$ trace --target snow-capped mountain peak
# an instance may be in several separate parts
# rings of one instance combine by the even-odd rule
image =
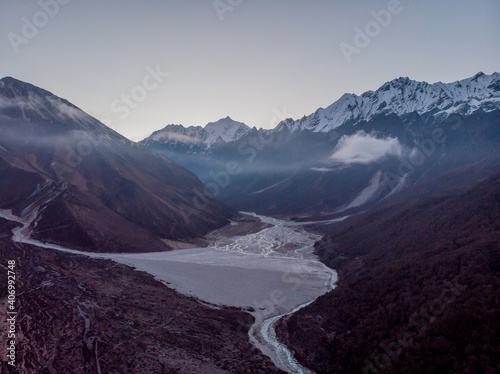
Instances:
[[[285,127],[292,133],[307,130],[315,132],[329,132],[340,126],[347,124],[355,125],[362,121],[367,121],[377,116],[393,114],[400,116],[415,112],[421,115],[433,116],[435,120],[443,119],[452,114],[457,113],[464,115],[468,115],[480,109],[486,112],[500,108],[500,74],[496,73],[489,75],[480,72],[473,77],[450,83],[439,82],[432,84],[412,80],[407,77],[401,77],[385,83],[377,91],[368,91],[359,96],[355,94],[345,94],[338,100],[327,108],[320,108],[314,113],[299,120],[294,121],[286,120],[279,124],[278,129]]]
[[[245,123],[234,121],[228,116],[217,121],[208,123],[205,127],[195,126],[185,127],[181,125],[169,125],[162,129],[153,133],[154,134],[142,141],[146,145],[153,143],[182,143],[190,147],[196,146],[208,149],[212,148],[215,144],[232,142],[239,139],[248,133],[251,129]]]
[[[219,138],[225,142],[229,142],[237,140],[243,136],[250,131],[250,127],[241,122],[234,121],[229,116],[214,122],[209,123],[203,128],[208,135],[206,143],[210,146],[219,140]]]

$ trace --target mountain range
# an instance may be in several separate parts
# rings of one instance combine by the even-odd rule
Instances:
[[[298,120],[286,119],[272,129],[251,129],[227,118],[222,120],[217,132],[219,141],[201,144],[198,139],[208,137],[201,134],[202,128],[185,128],[181,126],[168,126],[142,141],[145,146],[163,154],[192,171],[206,184],[213,185],[218,199],[236,209],[275,214],[294,214],[339,211],[377,202],[394,195],[409,187],[422,184],[454,169],[498,155],[500,136],[497,125],[500,106],[500,74],[478,73],[473,77],[452,83],[429,83],[400,78],[384,84],[378,90],[365,92],[361,95],[346,94],[330,106]],[[227,163],[238,165],[238,173],[227,173]],[[214,124],[210,124],[205,132],[214,133]],[[464,186],[472,185],[464,181]]]
[[[125,372],[282,373],[271,356],[257,349],[249,337],[260,311],[213,304],[173,291],[171,282],[159,282],[155,272],[138,271],[114,261],[67,252],[63,247],[88,252],[155,252],[203,246],[215,238],[219,244],[231,237],[255,241],[257,248],[270,245],[261,231],[271,227],[277,237],[290,236],[304,228],[322,236],[314,245],[314,252],[322,263],[339,272],[337,287],[277,321],[275,331],[280,343],[289,350],[291,359],[319,373],[394,373],[495,372],[499,370],[500,271],[499,220],[500,188],[500,74],[479,75],[449,84],[417,82],[402,77],[359,96],[347,93],[329,107],[298,120],[286,119],[272,129],[251,128],[228,117],[204,126],[169,125],[139,143],[131,142],[64,99],[36,86],[8,77],[0,80],[0,258],[15,259],[20,315],[17,325],[19,370],[26,372]],[[288,227],[272,227],[273,218],[241,217],[239,209],[288,219]],[[220,266],[211,260],[207,267],[215,270],[214,279],[223,279],[227,270],[242,276],[243,267]],[[178,280],[194,286],[202,266],[196,266]],[[1,287],[0,298],[7,305],[8,287]],[[151,254],[136,254],[158,267]],[[222,245],[218,250],[224,257],[231,254]],[[269,250],[289,251],[286,239],[282,247]],[[277,288],[269,299],[280,299]],[[0,333],[5,336],[8,326],[3,324]],[[20,236],[33,242],[18,242]],[[8,366],[0,361],[0,372]]]
[[[292,133],[307,130],[314,132],[330,132],[343,125],[356,125],[364,121],[369,121],[381,115],[395,115],[400,117],[414,112],[432,122],[440,121],[454,114],[468,116],[479,110],[487,112],[498,109],[500,98],[500,73],[489,75],[480,72],[473,77],[447,84],[440,82],[432,84],[412,80],[407,77],[401,77],[386,83],[375,91],[368,91],[359,96],[352,94],[345,94],[337,101],[325,109],[321,108],[314,113],[296,121],[287,120],[278,125],[278,132],[281,126],[285,127]]]
[[[357,125],[362,122],[371,120],[381,115],[391,115],[402,116],[412,113],[427,117],[431,122],[443,120],[454,114],[468,116],[479,110],[489,112],[498,109],[500,101],[500,73],[495,73],[488,75],[480,72],[473,77],[447,84],[440,82],[432,84],[412,80],[407,77],[400,77],[384,84],[375,91],[368,91],[359,96],[355,94],[346,94],[327,108],[320,108],[312,114],[305,116],[298,120],[288,119],[282,121],[275,128],[266,131],[277,132],[286,129],[291,133],[295,133],[305,131],[328,133],[343,125]],[[198,142],[206,144],[207,150],[221,143],[227,143],[236,141],[248,134],[251,128],[240,122],[234,121],[227,117],[216,122],[208,123],[205,127],[197,126],[168,125],[163,129],[155,132],[143,141],[146,144],[175,142],[188,144]]]
[[[207,151],[220,144],[236,141],[245,135],[250,131],[249,127],[243,123],[235,121],[228,117],[209,123],[203,127],[199,126],[195,126],[185,127],[181,125],[168,125],[164,128],[155,132],[143,142],[145,145],[157,143],[173,143],[179,145],[184,145],[187,149],[203,151]]]

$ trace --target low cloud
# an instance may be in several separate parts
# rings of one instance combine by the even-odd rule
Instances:
[[[169,140],[171,141],[183,143],[201,143],[201,139],[195,136],[191,136],[183,134],[172,132],[162,132],[160,133],[152,136],[152,139],[159,141]]]
[[[377,161],[387,156],[400,156],[403,151],[403,147],[397,138],[388,137],[386,138],[379,138],[361,131],[351,136],[344,135],[339,141],[336,149],[331,159],[336,162],[346,164],[356,163],[367,164]]]
[[[334,169],[319,167],[314,167],[310,169],[310,170],[318,172],[328,172],[333,170]]]
[[[64,102],[57,97],[53,96],[54,97],[47,97],[47,99],[52,106],[55,110],[55,115],[63,119],[65,118],[61,116],[61,114],[71,119],[76,121],[83,120],[89,120],[89,115],[77,108],[69,105]]]

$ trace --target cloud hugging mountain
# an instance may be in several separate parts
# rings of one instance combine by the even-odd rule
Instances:
[[[342,210],[352,206],[379,201],[390,195],[464,165],[494,157],[498,154],[499,144],[500,74],[479,73],[472,77],[451,83],[430,83],[414,81],[408,78],[398,78],[384,84],[375,91],[368,91],[360,95],[346,94],[334,103],[298,120],[285,119],[272,129],[255,129],[227,118],[203,127],[184,127],[180,125],[170,125],[143,140],[142,144],[164,154],[195,173],[204,183],[217,186],[217,197],[235,208],[269,213],[278,212],[298,213],[304,211]],[[236,162],[241,171],[236,175],[226,175],[224,169],[228,162]],[[223,174],[225,178],[223,184],[212,176]]]

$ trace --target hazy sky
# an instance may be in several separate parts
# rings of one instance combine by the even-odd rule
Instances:
[[[40,86],[68,100],[131,139],[141,139],[167,124],[202,125],[228,115],[251,126],[271,128],[283,117],[298,118],[331,104],[346,92],[360,94],[400,75],[418,80],[450,82],[471,76],[481,70],[488,74],[500,70],[500,0],[400,0],[365,1],[359,0],[157,0],[126,1],[110,0],[0,0],[0,76],[11,76]],[[372,35],[369,40],[355,39],[356,27]],[[391,20],[385,11],[376,25],[373,13],[391,8]],[[352,52],[348,59],[343,52],[341,43]]]

